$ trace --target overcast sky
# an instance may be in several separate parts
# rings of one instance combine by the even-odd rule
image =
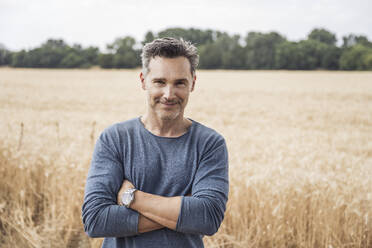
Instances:
[[[276,31],[285,36],[290,40],[304,39],[311,30],[316,27],[323,27],[335,33],[340,41],[342,36],[351,33],[366,35],[372,41],[372,0],[247,0],[204,0],[189,0],[185,1],[167,0],[27,0],[0,0],[0,42],[10,50],[26,49],[38,46],[49,38],[62,38],[70,44],[78,43],[84,46],[93,45],[104,48],[106,44],[113,42],[115,38],[130,35],[141,41],[148,30],[156,32],[169,27],[198,28],[205,29],[209,28],[245,36],[248,31],[259,31],[263,32]]]

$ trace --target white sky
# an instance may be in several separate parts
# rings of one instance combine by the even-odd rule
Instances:
[[[142,41],[146,32],[150,30],[156,32],[168,27],[199,28],[204,29],[209,28],[243,36],[249,31],[259,31],[263,32],[276,31],[285,36],[290,40],[304,39],[311,30],[316,27],[323,27],[336,34],[339,41],[343,35],[351,33],[366,35],[372,41],[372,0],[251,0],[190,0],[184,1],[168,0],[24,0],[0,0],[0,42],[9,49],[14,50],[39,46],[49,38],[62,38],[70,44],[78,43],[84,46],[93,45],[103,48],[109,43],[113,42],[115,38],[130,35],[135,37],[137,41]]]

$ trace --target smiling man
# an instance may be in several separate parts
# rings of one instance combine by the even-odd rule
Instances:
[[[184,116],[184,110],[188,102],[190,93],[194,90],[196,79],[195,70],[198,63],[197,50],[191,43],[171,38],[155,39],[143,47],[142,58],[143,69],[140,75],[141,87],[146,93],[147,110],[142,116],[115,124],[105,129],[97,140],[86,184],[82,216],[85,230],[90,237],[105,237],[102,247],[203,247],[203,235],[212,235],[216,233],[224,217],[228,195],[228,155],[224,138],[214,130]]]

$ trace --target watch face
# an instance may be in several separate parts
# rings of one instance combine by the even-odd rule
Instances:
[[[131,199],[130,194],[126,192],[125,192],[122,197],[122,202],[124,205],[128,205],[130,203]]]

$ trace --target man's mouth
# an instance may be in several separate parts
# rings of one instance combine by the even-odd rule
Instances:
[[[172,106],[177,104],[177,102],[160,102],[160,103],[168,106]]]

